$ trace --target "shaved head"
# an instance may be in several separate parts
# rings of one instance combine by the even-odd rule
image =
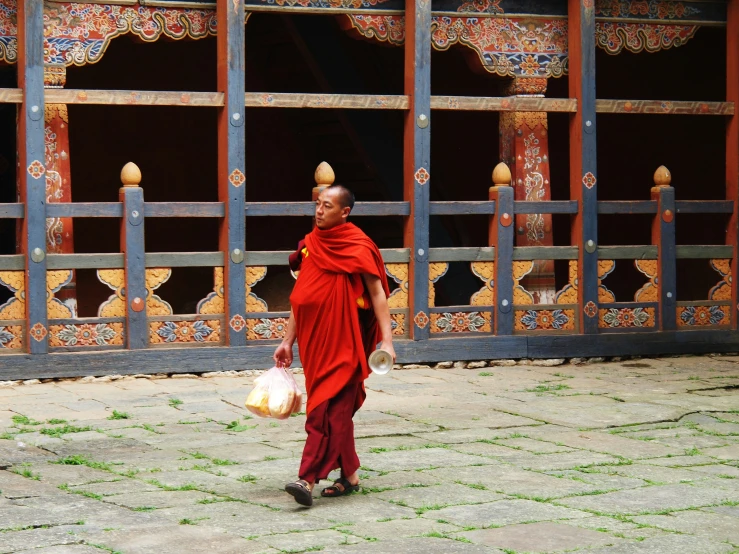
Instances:
[[[354,194],[347,188],[342,185],[338,184],[334,184],[326,188],[325,190],[330,191],[336,191],[337,195],[336,197],[338,201],[342,208],[347,208],[353,209],[355,201]]]

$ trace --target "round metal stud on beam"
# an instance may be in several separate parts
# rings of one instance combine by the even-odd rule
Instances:
[[[144,309],[145,305],[144,301],[139,297],[137,297],[132,300],[131,305],[131,309],[136,312],[140,312]]]

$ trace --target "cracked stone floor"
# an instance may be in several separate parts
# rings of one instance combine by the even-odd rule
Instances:
[[[311,509],[300,508],[283,490],[284,483],[295,478],[304,439],[304,415],[280,421],[250,417],[243,404],[254,377],[125,378],[106,382],[59,381],[0,388],[0,553],[201,553],[403,553],[550,552],[702,554],[739,552],[739,356],[700,356],[639,359],[583,365],[402,369],[368,380],[368,401],[355,418],[363,491],[337,500],[317,498]]]

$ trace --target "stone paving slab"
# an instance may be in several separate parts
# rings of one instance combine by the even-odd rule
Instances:
[[[667,510],[672,511],[696,507],[709,506],[719,504],[727,500],[731,493],[723,489],[707,488],[702,488],[685,484],[676,484],[672,485],[657,485],[649,487],[648,494],[638,489],[633,489],[602,494],[595,496],[586,496],[561,499],[558,503],[572,508],[594,510],[615,514],[639,514],[645,512],[650,512]]]
[[[457,534],[470,540],[474,543],[520,552],[535,553],[548,553],[617,544],[623,541],[606,533],[578,528],[568,525],[550,522],[542,522],[523,525],[508,525],[500,528],[471,531]]]
[[[725,386],[739,383],[739,363],[710,357],[672,357],[549,367],[523,365],[477,369],[409,369],[370,379],[368,401],[355,417],[363,492],[336,499],[321,498],[319,484],[310,510],[299,506],[283,490],[285,483],[296,478],[305,435],[303,414],[283,421],[252,417],[242,406],[246,393],[252,388],[254,376],[162,379],[130,378],[89,382],[62,381],[0,388],[0,552],[64,553],[87,552],[153,553],[227,552],[274,554],[292,552],[364,553],[549,552],[578,549],[582,552],[700,554],[739,551],[739,452],[739,392]]]

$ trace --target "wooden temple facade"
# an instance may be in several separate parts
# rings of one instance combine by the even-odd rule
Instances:
[[[391,111],[403,118],[397,194],[357,194],[354,221],[399,221],[392,247],[382,247],[387,271],[395,286],[390,300],[400,362],[738,351],[737,246],[739,242],[739,0],[216,0],[114,0],[85,3],[32,0],[0,0],[0,59],[5,69],[0,105],[14,112],[15,127],[2,130],[15,147],[17,159],[0,158],[0,222],[8,247],[0,256],[0,380],[111,373],[184,372],[267,367],[289,316],[287,305],[271,306],[259,294],[259,284],[273,268],[285,268],[290,246],[303,236],[294,232],[280,250],[252,247],[285,218],[309,223],[313,210],[310,192],[344,177],[328,151],[325,163],[295,186],[302,201],[256,201],[255,190],[272,184],[250,182],[248,160],[249,113],[262,110],[376,114]],[[213,202],[147,201],[147,171],[132,164],[107,169],[122,176],[117,201],[77,202],[73,167],[87,147],[69,148],[77,114],[99,105],[126,112],[145,106],[175,110],[213,110],[218,135],[196,138],[214,145]],[[248,89],[246,33],[264,13],[332,19],[343,33],[402,52],[402,90],[389,94],[343,94],[325,86],[316,92]],[[643,152],[653,170],[639,177],[643,196],[614,200],[598,170],[599,122],[647,115],[654,121],[705,118],[721,121],[719,135],[695,137],[721,151],[719,194],[709,198],[680,193],[663,161]],[[647,57],[668,51],[676,56],[706,28],[719,37],[723,97],[682,100],[680,94],[658,98],[601,98],[596,91],[596,55]],[[173,41],[172,48],[194,41],[215,41],[215,86],[210,90],[130,90],[67,86],[67,75],[102,62],[110,46],[126,35],[140,42]],[[498,125],[477,132],[496,140],[484,163],[493,180],[455,183],[456,189],[478,191],[472,196],[435,196],[432,139],[435,114],[496,112]],[[217,245],[210,251],[159,251],[148,248],[147,229],[163,218],[191,226],[204,219],[217,220]],[[465,69],[496,80],[488,95],[436,94],[432,86],[432,52],[464,52]],[[188,268],[205,268],[212,280],[209,293],[176,314],[161,287],[175,274]],[[111,221],[121,231],[117,251],[78,251],[77,220]],[[434,245],[431,220],[438,218],[484,218],[471,247],[460,241]],[[646,223],[646,241],[636,244],[602,244],[604,224],[635,216]],[[677,229],[698,214],[705,214],[723,230],[715,242],[680,244]],[[92,271],[107,293],[93,314],[77,310],[83,287],[76,275]],[[476,284],[465,300],[450,292],[442,302],[439,290],[452,264]],[[687,295],[692,272],[679,270],[684,259],[706,266],[714,279],[701,295]],[[116,129],[101,124],[85,145],[107,140],[124,159],[137,162],[129,143],[115,141]],[[617,266],[629,266],[638,278],[633,291],[615,294],[608,278]],[[563,179],[550,168],[560,162],[569,168]],[[556,138],[550,128],[554,121],[564,121]],[[289,164],[289,152],[269,162]],[[652,128],[654,142],[670,141]],[[464,129],[448,143],[465,140]]]

